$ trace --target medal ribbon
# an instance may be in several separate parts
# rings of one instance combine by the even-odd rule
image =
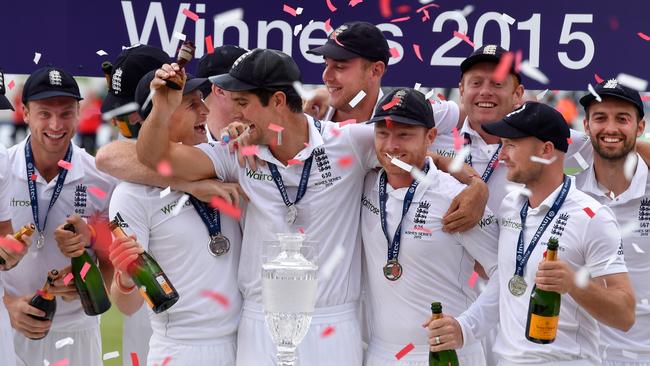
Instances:
[[[571,179],[565,175],[562,187],[552,206],[546,214],[539,226],[524,254],[524,235],[525,223],[529,204],[527,199],[520,212],[521,222],[522,227],[519,235],[516,258],[516,264],[515,275],[523,277],[524,268],[542,235],[552,221],[565,200],[568,194],[571,184]]]
[[[379,201],[381,225],[383,232],[389,244],[388,251],[388,261],[397,260],[400,248],[402,222],[408,212],[414,196],[417,187],[419,182],[414,178],[405,196],[403,204],[402,215],[393,238],[392,243],[389,237],[386,220],[386,212],[387,194],[386,190],[387,182],[387,177],[385,171],[383,171],[380,177],[379,186]],[[429,170],[429,165],[427,161],[424,167],[423,171],[426,175]]]
[[[305,160],[302,171],[297,193],[294,202],[290,200],[281,175],[276,165],[270,162],[267,162],[270,172],[287,208],[298,203],[306,193],[308,183],[313,159],[313,151],[309,158]],[[321,134],[322,134],[320,121],[314,119],[314,124]]]
[[[201,201],[195,197],[189,194],[189,199],[192,204],[201,218],[205,225],[208,230],[210,237],[213,237],[221,233],[220,211],[209,207],[207,203]]]
[[[491,158],[486,168],[481,177],[482,180],[486,183],[488,182],[495,169],[497,160],[502,147],[500,142],[497,149]],[[468,133],[464,133],[464,137],[466,141],[465,146],[470,146],[471,144],[471,138]],[[465,163],[472,166],[471,146],[470,152],[466,158]]]
[[[49,204],[42,227],[39,221],[39,213],[37,191],[36,184],[32,177],[35,171],[33,155],[31,144],[31,137],[29,137],[25,144],[24,154],[25,152],[27,181],[30,198],[30,201],[34,222],[39,232],[44,235],[44,231],[49,213],[59,196],[62,190],[68,170],[60,167],[57,180]],[[69,163],[71,162],[72,152],[72,143],[69,144],[64,160]]]

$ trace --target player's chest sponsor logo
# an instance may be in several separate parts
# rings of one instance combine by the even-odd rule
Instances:
[[[497,224],[497,220],[495,216],[492,214],[488,216],[483,218],[478,222],[478,226],[481,228],[483,228],[488,227],[488,226],[493,224]]]
[[[17,199],[14,197],[12,197],[10,201],[10,207],[30,207],[31,205],[31,203],[29,199],[25,199],[21,200],[22,199]]]
[[[429,239],[432,235],[432,231],[426,227],[428,219],[428,213],[431,205],[429,201],[424,200],[419,202],[413,217],[413,221],[414,227],[405,229],[405,234],[410,237],[414,239]]]
[[[445,157],[450,157],[452,158],[456,156],[456,152],[452,149],[447,150],[447,149],[438,148],[434,150],[436,154]]]
[[[246,177],[249,179],[260,181],[266,181],[273,182],[273,178],[271,174],[269,173],[262,172],[258,170],[252,170],[247,167],[245,170]]]
[[[517,230],[521,230],[522,226],[520,221],[518,219],[508,218],[502,218],[500,224],[503,228],[508,228]]]
[[[375,204],[364,194],[362,194],[362,200],[361,198],[362,206],[373,214],[379,216],[379,210]]]
[[[180,198],[179,198],[168,204],[159,209],[165,215],[171,214],[174,210],[174,209],[177,205]],[[183,207],[186,207],[191,205],[191,201],[187,200],[183,203]]]

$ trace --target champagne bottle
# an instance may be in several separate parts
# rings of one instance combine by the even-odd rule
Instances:
[[[443,350],[445,351],[433,352],[429,352],[429,366],[458,366],[459,364],[458,358],[455,350]],[[442,306],[440,302],[432,302],[431,307],[432,312],[434,320],[442,318]]]
[[[84,311],[87,315],[92,316],[98,315],[104,313],[112,306],[108,296],[102,276],[101,272],[88,252],[84,250],[83,254],[77,257],[71,258],[71,271],[74,277],[74,284],[81,301]],[[64,225],[63,229],[76,233],[74,225],[68,223]],[[85,276],[81,275],[86,263],[88,263]]]
[[[17,232],[13,234],[14,238],[24,244],[27,244],[22,240],[23,235],[31,236],[34,232],[36,229],[35,225],[32,223],[33,224],[28,224],[24,226]],[[0,265],[4,265],[6,263],[4,259],[0,257]]]
[[[129,264],[127,268],[127,272],[138,288],[140,293],[151,308],[156,313],[160,313],[168,309],[178,301],[179,296],[174,287],[165,274],[157,262],[145,251],[139,255],[138,258]],[[117,218],[110,222],[109,227],[115,237],[120,238],[127,236],[120,226],[120,223]]]
[[[533,286],[529,304],[528,316],[525,337],[532,342],[542,344],[548,344],[553,342],[556,337],[560,311],[561,299],[560,294],[556,292],[545,291]],[[545,256],[545,261],[554,261],[557,257],[557,251],[559,246],[557,238],[551,238],[549,239]]]
[[[55,297],[49,293],[50,286],[53,286],[53,282],[59,277],[59,273],[55,268],[48,273],[47,279],[44,285],[32,298],[29,303],[32,306],[45,312],[45,316],[41,317],[28,314],[32,318],[43,321],[52,320],[56,312],[56,301]],[[43,337],[35,338],[31,338],[29,339],[38,340],[44,338],[48,332],[46,332]]]

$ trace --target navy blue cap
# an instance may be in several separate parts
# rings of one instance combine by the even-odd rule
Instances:
[[[412,125],[424,126],[428,129],[433,128],[435,125],[431,104],[420,91],[410,88],[397,88],[384,96],[375,109],[374,116],[368,123],[375,123],[389,119],[394,122]]]
[[[214,84],[227,91],[246,91],[256,89],[267,89],[271,88],[292,86],[294,82],[299,81],[301,76],[298,66],[290,56],[280,51],[268,49],[255,49],[245,53],[236,60],[228,73],[210,77],[209,80]]]
[[[323,45],[307,51],[307,53],[319,55],[337,60],[346,60],[359,57],[365,58],[372,61],[381,61],[387,65],[391,56],[389,47],[386,39],[381,30],[371,23],[359,21],[345,23],[334,30],[330,35],[326,43]]]
[[[197,67],[196,76],[200,78],[205,78],[228,73],[234,62],[242,55],[249,50],[233,45],[224,45],[215,48],[213,53],[204,55],[199,61]]]
[[[144,105],[148,98],[150,93],[150,84],[153,79],[156,70],[152,70],[143,76],[142,78],[138,83],[135,92],[135,101],[140,107],[137,111],[144,121],[149,115],[153,107],[151,100],[150,100],[145,107]],[[205,86],[211,86],[207,78],[197,78],[188,73],[186,82],[183,91],[183,96],[197,89],[203,91]]]
[[[485,63],[485,62],[497,64],[500,62],[502,56],[508,52],[508,51],[498,45],[488,44],[489,45],[484,45],[472,52],[472,54],[462,61],[460,66],[461,70],[461,76],[475,65],[479,63]],[[521,82],[521,78],[520,73],[516,72],[514,62],[510,70],[511,74],[515,75],[519,82]]]
[[[60,68],[54,67],[43,67],[33,72],[28,78],[23,87],[22,102],[25,104],[30,101],[40,100],[55,97],[71,97],[77,100],[82,100],[77,82],[71,74]]]
[[[639,112],[640,119],[644,117],[644,109],[642,100],[640,95],[637,91],[620,84],[616,79],[610,79],[599,84],[594,87],[594,91],[601,96],[611,96],[631,103]],[[593,94],[589,93],[581,98],[579,102],[584,107],[586,111],[589,106],[596,98]]]

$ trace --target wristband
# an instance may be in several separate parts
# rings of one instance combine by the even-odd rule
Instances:
[[[121,275],[121,271],[117,270],[115,273],[115,280],[116,286],[119,292],[126,295],[130,294],[135,290],[136,286],[134,285],[128,288],[123,285],[120,281]]]

